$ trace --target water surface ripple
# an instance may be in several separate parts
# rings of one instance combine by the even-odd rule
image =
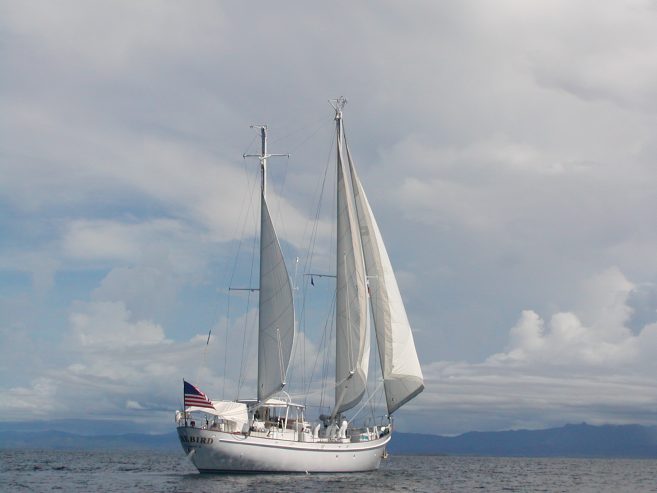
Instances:
[[[199,475],[182,453],[99,451],[54,451],[0,450],[0,487],[1,491],[128,492],[250,492],[255,491],[288,492],[316,491],[329,492],[382,492],[389,491],[412,492],[638,492],[657,492],[657,460],[611,459],[525,458],[464,457],[440,456],[392,456],[382,463],[381,470],[374,472],[345,474]]]

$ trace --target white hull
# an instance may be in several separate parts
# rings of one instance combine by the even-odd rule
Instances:
[[[358,472],[378,469],[385,452],[385,446],[390,440],[390,433],[376,440],[361,442],[329,442],[325,441],[305,442],[249,436],[241,434],[187,427],[177,427],[182,447],[198,470],[203,473],[238,472],[314,472],[318,473],[341,472]]]

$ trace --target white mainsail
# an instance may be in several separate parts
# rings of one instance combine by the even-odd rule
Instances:
[[[263,189],[261,197],[260,279],[259,302],[258,372],[258,381],[257,388],[258,400],[262,402],[275,393],[282,389],[285,384],[285,377],[290,359],[294,338],[294,310],[291,284],[278,239],[271,218]]]
[[[352,161],[348,147],[345,146],[360,228],[360,233],[369,285],[373,316],[383,376],[388,411],[389,415],[424,389],[423,377],[417,354],[411,329],[395,276],[378,226]]]
[[[367,305],[367,289],[365,269],[357,216],[353,200],[353,192],[348,172],[346,172],[342,153],[343,133],[340,112],[336,115],[337,127],[337,157],[338,161],[337,204],[337,253],[336,288],[336,382],[334,415],[350,409],[359,403],[366,389],[370,347],[369,324]]]

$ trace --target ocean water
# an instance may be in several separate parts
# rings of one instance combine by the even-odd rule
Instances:
[[[142,452],[52,451],[0,450],[0,491],[17,492],[25,491],[102,492],[258,492],[304,492],[308,491],[331,492],[470,492],[657,492],[657,460],[581,459],[553,458],[502,458],[435,456],[391,456],[383,462],[380,471],[349,474],[199,475],[182,453]]]

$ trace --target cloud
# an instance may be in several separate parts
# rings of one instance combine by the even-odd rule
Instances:
[[[203,382],[220,381],[210,370],[198,366],[199,358],[205,351],[206,335],[196,335],[185,340],[174,340],[166,335],[165,328],[151,318],[175,298],[175,291],[182,283],[158,268],[158,258],[149,258],[151,264],[131,268],[119,267],[110,271],[91,294],[91,301],[74,301],[69,308],[68,327],[46,345],[37,338],[27,339],[25,329],[2,331],[3,348],[30,348],[29,354],[17,358],[13,369],[21,369],[23,383],[5,388],[0,399],[0,408],[5,419],[56,418],[85,415],[98,418],[111,416],[147,421],[159,413],[163,421],[151,425],[157,428],[178,404],[182,376],[194,377]],[[14,359],[9,353],[3,360],[10,365]],[[26,364],[33,357],[35,364]],[[8,366],[2,371],[10,371]]]
[[[0,401],[0,406],[6,419],[59,418],[74,416],[94,416],[98,418],[112,416],[140,420],[153,419],[153,412],[161,413],[163,421],[151,423],[155,428],[164,423],[167,414],[175,409],[183,375],[199,375],[198,360],[205,344],[205,336],[194,337],[187,341],[175,342],[167,338],[162,327],[148,320],[131,320],[131,315],[122,302],[103,302],[76,303],[70,317],[70,329],[64,342],[65,348],[55,348],[67,355],[69,362],[64,365],[51,365],[41,369],[41,375],[34,378],[28,385],[6,389]],[[201,380],[206,381],[213,376],[206,373]],[[145,411],[152,413],[146,418]]]
[[[651,423],[651,414],[657,406],[657,385],[652,377],[657,366],[654,355],[657,350],[657,324],[655,320],[644,326],[636,335],[626,326],[633,312],[628,303],[636,287],[616,268],[611,268],[584,283],[578,307],[572,311],[554,313],[547,323],[533,310],[523,311],[516,325],[509,330],[507,350],[493,354],[480,363],[452,362],[434,362],[424,367],[427,389],[421,399],[424,409],[435,409],[446,422],[441,425],[447,433],[469,429],[493,429],[542,426],[577,421],[598,422],[634,422]]]
[[[655,104],[654,23],[657,13],[651,1],[594,2],[504,0],[495,4],[464,2],[385,3],[381,6],[262,4],[256,17],[248,5],[200,1],[190,6],[128,1],[102,6],[66,1],[38,6],[17,1],[1,7],[2,77],[0,130],[0,330],[4,389],[20,389],[21,403],[38,387],[51,404],[74,400],[76,388],[94,396],[94,410],[119,414],[176,405],[167,399],[179,393],[172,371],[199,376],[210,392],[222,392],[212,371],[196,368],[207,331],[215,323],[233,263],[228,253],[244,237],[252,239],[257,226],[258,163],[240,159],[253,137],[249,124],[269,123],[271,151],[292,153],[289,159],[271,160],[269,202],[289,264],[309,242],[314,215],[319,218],[314,262],[300,261],[298,279],[311,270],[330,273],[333,267],[332,204],[318,210],[316,199],[332,144],[333,120],[326,99],[343,94],[350,100],[345,113],[350,145],[397,272],[429,383],[426,393],[408,406],[408,427],[424,409],[455,409],[440,420],[461,431],[480,423],[493,428],[510,423],[562,422],[569,417],[628,420],[650,407],[651,385],[645,377],[654,336],[657,259]],[[606,396],[620,395],[632,393],[625,408]],[[309,345],[318,342],[319,321],[308,333]],[[505,412],[481,414],[489,401]],[[229,378],[231,397],[237,390],[236,378]],[[600,407],[573,406],[587,399]],[[46,402],[35,400],[31,408],[45,409]],[[228,340],[240,344],[235,327]],[[248,267],[234,278],[248,279]],[[129,376],[144,384],[121,382]],[[172,379],[164,384],[157,372]]]
[[[577,5],[561,1],[558,8],[562,16],[580,20],[584,10],[594,12],[587,25],[587,35],[582,35],[580,22],[564,22],[556,17],[547,22],[543,19],[535,21],[542,23],[542,29],[560,33],[550,46],[532,46],[533,56],[531,62],[538,82],[546,87],[567,92],[586,101],[595,100],[605,101],[638,111],[655,112],[655,85],[657,81],[657,66],[654,62],[650,47],[657,39],[650,20],[655,13],[654,2],[641,0],[617,4],[611,3],[603,4],[587,2]]]
[[[111,265],[138,265],[166,267],[177,275],[194,273],[204,267],[207,247],[201,232],[178,220],[165,218],[144,221],[132,220],[123,221],[119,220],[81,219],[68,222],[62,233],[60,245],[61,257],[70,264]]]
[[[81,347],[92,346],[109,348],[119,346],[124,347],[161,344],[168,342],[165,338],[163,329],[158,326],[147,321],[129,322],[130,314],[126,309],[124,304],[120,302],[108,302],[104,301],[84,304],[78,304],[75,311],[70,316],[72,330],[78,342]]]
[[[139,402],[132,400],[127,400],[126,403],[126,409],[143,410],[144,408]]]
[[[51,414],[62,410],[62,403],[55,399],[57,387],[56,382],[49,378],[45,377],[40,377],[34,381],[30,387],[15,387],[8,389],[0,399],[0,407],[7,418],[21,419],[28,418],[46,418],[51,416]]]
[[[167,314],[175,305],[178,293],[184,284],[180,276],[177,276],[171,262],[167,259],[161,263],[153,262],[148,265],[139,264],[133,267],[117,267],[111,270],[95,290],[90,294],[93,300],[117,302],[123,304],[134,318],[139,319],[151,317],[158,318]]]

